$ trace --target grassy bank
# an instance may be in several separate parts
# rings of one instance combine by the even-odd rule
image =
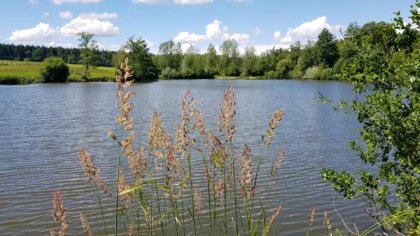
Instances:
[[[270,78],[263,76],[215,76],[215,79],[222,80],[269,80],[274,78]]]
[[[0,60],[0,84],[24,84],[39,83],[43,81],[40,75],[41,62],[11,61]],[[70,71],[70,75],[68,79],[69,82],[80,82],[103,81],[114,81],[115,69],[111,67],[91,67],[89,71],[90,75],[87,80],[83,78],[83,65],[69,64]]]

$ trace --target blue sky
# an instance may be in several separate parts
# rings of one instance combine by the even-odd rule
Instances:
[[[258,53],[274,47],[279,48],[287,48],[292,42],[313,40],[323,28],[327,28],[336,35],[350,23],[355,22],[362,24],[371,21],[382,21],[391,22],[395,11],[400,10],[404,17],[408,15],[409,6],[414,4],[414,0],[284,0],[12,0],[1,2],[0,15],[1,23],[0,42],[5,43],[64,46],[68,47],[77,46],[77,32],[88,31],[95,34],[95,38],[102,47],[108,49],[117,49],[131,36],[141,37],[147,40],[152,52],[157,52],[159,44],[171,39],[182,44],[185,49],[192,44],[197,52],[204,51],[209,43],[213,43],[217,47],[224,39],[234,39],[238,41],[241,50],[247,46],[254,46]]]

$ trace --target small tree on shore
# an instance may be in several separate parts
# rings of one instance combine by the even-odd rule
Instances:
[[[66,82],[69,75],[69,68],[62,58],[54,57],[49,57],[44,60],[41,65],[41,76],[44,80],[44,82]]]
[[[77,34],[80,36],[79,40],[80,44],[79,45],[81,49],[80,54],[80,61],[79,61],[84,67],[84,78],[87,78],[89,74],[88,69],[89,71],[89,67],[93,64],[96,59],[95,54],[98,49],[98,45],[96,41],[93,39],[94,35],[90,33],[84,32]]]

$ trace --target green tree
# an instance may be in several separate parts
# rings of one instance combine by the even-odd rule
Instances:
[[[125,61],[124,60],[127,56],[127,52],[124,51],[124,50],[120,50],[118,51],[112,55],[112,63],[114,67],[119,68],[120,68],[121,62]]]
[[[210,43],[207,49],[207,53],[205,55],[205,73],[211,77],[212,77],[217,74],[218,71],[217,67],[218,63],[218,58],[216,50],[213,44]]]
[[[180,42],[175,44],[172,40],[168,41],[164,42],[159,45],[160,63],[159,68],[162,70],[166,68],[174,69],[175,70],[179,70],[182,60],[182,51]]]
[[[255,53],[255,48],[253,47],[246,47],[245,49],[245,53],[243,57],[241,68],[241,75],[244,76],[252,76],[257,74],[257,57]]]
[[[132,36],[125,45],[125,48],[129,51],[128,54],[129,60],[133,70],[133,78],[141,81],[141,80],[145,81],[150,80],[156,80],[158,77],[158,70],[156,66],[152,60],[152,56],[150,52],[146,42],[141,38],[136,39]]]
[[[356,114],[358,120],[361,124],[360,133],[360,142],[351,141],[349,147],[355,151],[363,162],[373,167],[372,171],[361,170],[357,178],[352,174],[345,171],[338,172],[332,169],[323,169],[321,173],[324,179],[330,181],[334,189],[343,194],[345,198],[352,198],[358,195],[364,196],[368,200],[372,207],[369,214],[376,219],[383,230],[395,234],[420,235],[420,111],[420,47],[406,44],[390,46],[386,42],[393,42],[397,38],[388,38],[378,37],[379,41],[371,40],[371,36],[366,35],[358,48],[354,57],[343,69],[342,76],[349,76],[354,82],[354,92],[364,96],[364,99],[356,99],[349,103],[341,101],[337,104],[348,109]],[[401,21],[396,21],[395,27],[403,29],[402,34],[413,34],[411,27],[417,26],[417,38],[419,38],[419,10],[420,4],[418,0],[411,12],[412,25],[403,25]],[[396,64],[394,49],[403,52],[415,48],[412,53],[401,55]],[[379,31],[374,34],[379,36]]]
[[[41,69],[40,72],[41,76],[44,80],[44,82],[66,82],[68,77],[70,73],[69,68],[63,60],[62,58],[54,57],[49,57],[44,60],[41,65]]]
[[[80,43],[79,46],[81,49],[80,55],[80,59],[79,63],[81,63],[84,67],[84,77],[87,78],[89,74],[88,70],[91,65],[94,64],[95,59],[96,59],[95,55],[97,50],[98,50],[98,46],[97,42],[93,39],[94,35],[90,33],[85,32],[81,32],[83,33],[78,34],[80,38],[78,39]]]
[[[329,29],[324,28],[318,36],[318,39],[315,45],[318,55],[318,63],[321,63],[328,67],[333,67],[336,61],[338,60],[339,56],[339,52],[335,38],[328,30]]]
[[[238,47],[238,43],[234,40],[225,40],[220,46],[220,50],[222,54],[222,55],[219,61],[219,71],[221,75],[230,76],[234,76],[239,75],[240,70],[239,69],[240,63]]]

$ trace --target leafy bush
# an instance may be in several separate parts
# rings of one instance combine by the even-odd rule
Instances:
[[[44,60],[41,65],[41,71],[40,69],[41,76],[44,80],[44,82],[66,82],[69,75],[70,75],[69,68],[62,58],[55,57],[51,57]]]

